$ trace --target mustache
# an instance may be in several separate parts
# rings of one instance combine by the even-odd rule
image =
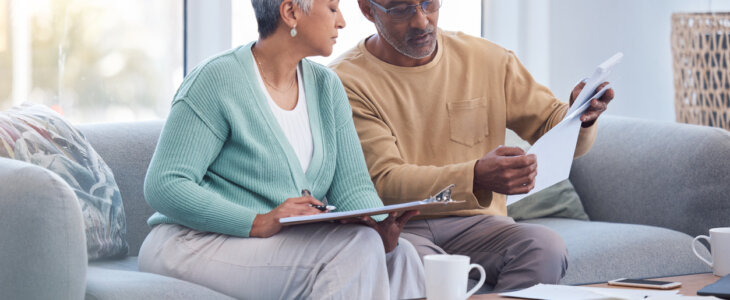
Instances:
[[[406,37],[406,39],[412,39],[413,37],[422,35],[427,34],[431,34],[436,31],[435,30],[435,26],[428,26],[424,29],[411,29],[407,32]]]

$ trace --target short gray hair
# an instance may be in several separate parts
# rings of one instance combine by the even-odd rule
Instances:
[[[271,35],[276,29],[280,17],[279,8],[283,0],[251,0],[258,25],[258,31],[261,38],[265,38]],[[293,3],[300,7],[305,14],[308,14],[311,8],[313,0],[293,0]]]

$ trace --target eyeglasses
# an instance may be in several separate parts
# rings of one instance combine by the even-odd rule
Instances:
[[[372,0],[369,0],[370,3],[382,11],[386,13],[395,21],[404,21],[409,19],[414,16],[416,12],[419,6],[421,10],[425,15],[430,14],[435,12],[440,9],[442,0],[431,0],[422,2],[418,4],[412,5],[401,4],[390,8],[386,8]]]

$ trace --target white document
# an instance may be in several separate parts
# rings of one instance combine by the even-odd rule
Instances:
[[[590,100],[602,96],[611,86],[604,87],[599,92],[594,93],[596,88],[608,78],[612,68],[622,59],[623,53],[617,53],[597,67],[593,75],[586,80],[586,84],[569,109],[562,121],[545,134],[528,150],[527,154],[535,154],[537,158],[537,174],[534,188],[528,194],[508,195],[506,204],[510,205],[522,199],[568,178],[571,168],[581,124],[580,117],[590,104]]]
[[[678,290],[668,291],[645,290],[633,289],[611,288],[584,287],[580,286],[555,285],[544,284],[538,284],[532,287],[518,291],[498,294],[501,296],[526,299],[557,300],[597,300],[612,299],[631,300],[660,299],[677,295]]]
[[[595,89],[606,80],[611,73],[613,67],[621,61],[623,54],[620,52],[615,54],[598,66],[591,77],[587,79],[584,87],[576,98],[573,104],[566,115],[569,115],[579,107],[581,107],[593,97]]]

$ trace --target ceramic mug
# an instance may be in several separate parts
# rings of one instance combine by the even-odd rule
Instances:
[[[692,243],[692,247],[694,254],[713,269],[713,273],[718,276],[724,276],[730,274],[730,227],[724,227],[722,228],[714,228],[710,229],[710,236],[700,235],[694,238]],[[699,239],[703,239],[707,240],[711,247],[711,261],[701,256],[696,249],[697,242]]]
[[[426,294],[428,300],[463,300],[474,294],[483,284],[486,278],[485,271],[483,267],[477,264],[470,264],[470,257],[461,255],[428,255],[424,256],[424,265],[426,276]],[[468,276],[469,272],[475,268],[480,272],[480,280],[472,289],[467,292]]]

